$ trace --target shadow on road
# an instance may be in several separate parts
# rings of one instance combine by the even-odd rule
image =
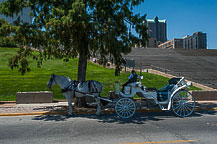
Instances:
[[[122,119],[116,116],[116,114],[102,114],[99,116],[98,116],[94,114],[76,114],[71,116],[65,115],[48,115],[36,116],[32,119],[35,120],[52,121],[68,121],[66,120],[71,119],[84,118],[97,120],[98,122],[105,123],[114,123],[125,124],[132,123],[139,124],[143,124],[148,120],[157,121],[162,120],[164,120],[156,116],[148,116],[143,113],[142,114],[138,113],[134,115],[136,116],[129,119]]]
[[[94,114],[75,114],[71,116],[65,115],[46,115],[36,116],[32,119],[34,120],[47,121],[64,121],[80,118],[84,118],[97,120],[98,122],[105,123],[109,123],[128,124],[145,124],[145,122],[150,121],[159,121],[168,119],[172,118],[183,119],[180,117],[176,117],[173,112],[169,111],[168,112],[164,111],[160,112],[137,112],[132,118],[128,119],[122,119],[117,116],[115,115],[117,114],[103,114],[99,116],[98,116]],[[216,115],[217,113],[217,111],[196,111],[189,117],[186,118],[195,118],[203,116],[205,114],[212,115]]]
[[[94,119],[99,121],[97,122],[108,123],[116,123],[123,124],[132,123],[139,124],[143,124],[147,121],[158,121],[167,119],[172,118],[179,118],[181,117],[176,117],[174,113],[171,111],[151,112],[136,112],[136,113],[132,118],[128,119],[123,119],[119,118],[116,114],[102,114],[99,116],[98,116],[94,114],[74,114],[71,116],[66,115],[66,113],[68,109],[68,107],[64,107],[64,109],[58,109],[54,110],[54,111],[65,112],[65,114],[57,114],[36,116],[32,119],[34,120],[53,121],[65,121],[69,119],[77,118],[81,118]],[[212,115],[216,115],[217,113],[217,111],[215,111],[212,109],[217,107],[217,104],[215,103],[206,102],[200,103],[197,102],[196,104],[196,108],[200,108],[200,111],[196,111],[189,117],[200,117],[204,115],[205,114]],[[89,111],[87,110],[94,111],[95,111],[95,109],[85,109],[82,111]],[[53,112],[53,110],[54,109],[50,109],[50,112]],[[206,110],[209,109],[208,111]]]

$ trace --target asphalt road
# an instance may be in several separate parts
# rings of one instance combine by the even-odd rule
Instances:
[[[120,119],[114,115],[103,115],[100,117],[93,115],[77,115],[70,117],[58,115],[52,116],[36,116],[0,117],[0,144],[39,144],[53,144],[57,143],[66,144],[125,144],[131,143],[132,144],[158,143],[180,143],[187,144],[185,143],[200,144],[216,144],[217,138],[217,112],[203,113],[195,113],[192,117],[184,118],[175,117],[171,112],[163,112],[161,113],[137,113],[133,118],[126,120]]]

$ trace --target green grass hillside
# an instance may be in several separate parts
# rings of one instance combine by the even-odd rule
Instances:
[[[8,66],[8,59],[14,55],[15,55],[18,49],[14,48],[0,48],[0,101],[10,101],[16,99],[16,92],[44,91],[49,91],[46,87],[48,81],[51,73],[55,73],[54,74],[67,76],[73,79],[77,80],[77,69],[78,59],[74,59],[69,61],[70,62],[65,62],[61,60],[49,60],[43,63],[42,68],[37,68],[36,62],[30,59],[31,71],[22,76],[17,69],[11,70]],[[87,75],[86,80],[96,80],[103,83],[103,91],[101,95],[107,97],[109,91],[114,90],[115,81],[120,81],[120,84],[123,84],[127,79],[130,73],[123,73],[119,76],[114,76],[114,69],[108,69],[93,63],[88,62],[87,71]],[[144,78],[142,82],[144,86],[151,87],[161,88],[167,81],[169,79],[164,77],[147,73],[143,73]],[[54,95],[54,99],[64,99],[61,93],[61,90],[56,84],[53,89]],[[191,89],[199,89],[195,87],[191,87]]]

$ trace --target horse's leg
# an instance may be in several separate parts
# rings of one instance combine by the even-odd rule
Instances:
[[[65,92],[64,95],[66,98],[68,102],[69,107],[69,111],[68,114],[71,115],[72,115],[73,108],[72,103],[71,96],[71,92]]]
[[[96,115],[100,115],[101,111],[101,102],[96,96],[95,99],[97,103],[97,108]]]

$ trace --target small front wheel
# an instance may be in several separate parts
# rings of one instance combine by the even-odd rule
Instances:
[[[195,102],[194,98],[190,92],[183,90],[178,91],[173,97],[172,100],[172,109],[173,111],[177,116],[184,117],[190,116],[193,112],[195,107]]]
[[[116,103],[115,108],[116,114],[120,117],[125,119],[128,118],[132,117],[135,113],[136,111],[136,107],[135,103],[132,99],[128,98],[120,98]]]

